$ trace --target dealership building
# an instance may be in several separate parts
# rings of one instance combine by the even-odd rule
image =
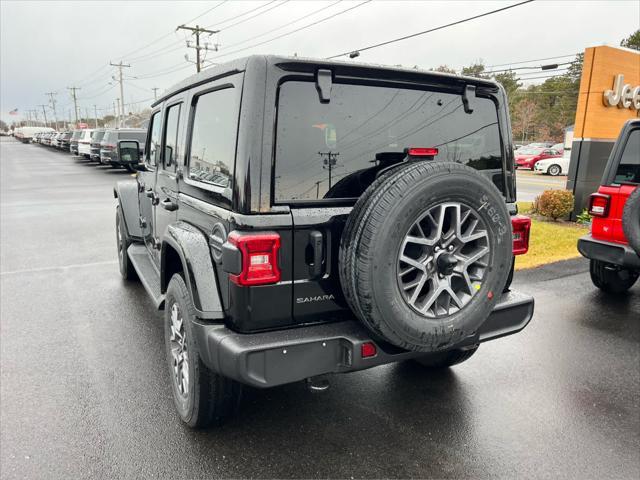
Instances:
[[[567,185],[567,189],[573,190],[576,200],[575,214],[580,213],[586,207],[589,195],[598,189],[609,155],[617,137],[626,121],[640,116],[640,51],[617,47],[600,46],[586,49],[584,53],[584,60],[577,107]]]

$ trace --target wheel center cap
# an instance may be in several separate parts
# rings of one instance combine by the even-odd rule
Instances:
[[[458,262],[457,258],[453,254],[449,253],[441,253],[436,260],[437,269],[439,274],[444,275],[451,275],[454,269]]]

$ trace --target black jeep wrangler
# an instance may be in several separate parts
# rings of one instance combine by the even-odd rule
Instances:
[[[532,319],[533,298],[509,290],[515,254],[527,252],[529,219],[516,216],[514,166],[506,95],[499,85],[488,80],[385,67],[269,56],[253,56],[203,71],[175,86],[154,104],[138,179],[118,183],[115,189],[117,241],[121,275],[128,280],[139,278],[159,309],[164,309],[166,351],[176,407],[182,420],[192,427],[221,421],[237,408],[242,385],[269,387],[309,379],[311,386],[325,387],[324,374],[354,371],[412,358],[429,367],[445,367],[467,360],[482,342],[520,331]],[[124,141],[118,145],[120,155],[137,164],[138,142]]]

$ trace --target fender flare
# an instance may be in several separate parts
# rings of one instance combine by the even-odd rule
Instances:
[[[138,198],[138,185],[136,181],[128,180],[116,182],[113,192],[114,196],[117,200],[123,215],[126,231],[131,239],[137,241],[141,241],[143,237],[143,233],[139,223],[140,216]]]
[[[196,310],[196,314],[199,318],[216,320],[224,318],[224,313],[213,263],[211,257],[209,244],[206,235],[191,224],[181,221],[168,226],[162,242],[161,251],[161,266],[160,270],[161,292],[165,294],[170,280],[168,272],[167,257],[167,250],[169,246],[176,251],[181,261],[186,283],[189,290]]]

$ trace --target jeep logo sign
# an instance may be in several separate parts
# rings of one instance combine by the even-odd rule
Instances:
[[[633,88],[628,84],[624,83],[624,74],[619,74],[614,77],[614,84],[612,90],[605,90],[603,98],[604,104],[608,107],[631,108],[636,110],[640,110],[640,85]]]

